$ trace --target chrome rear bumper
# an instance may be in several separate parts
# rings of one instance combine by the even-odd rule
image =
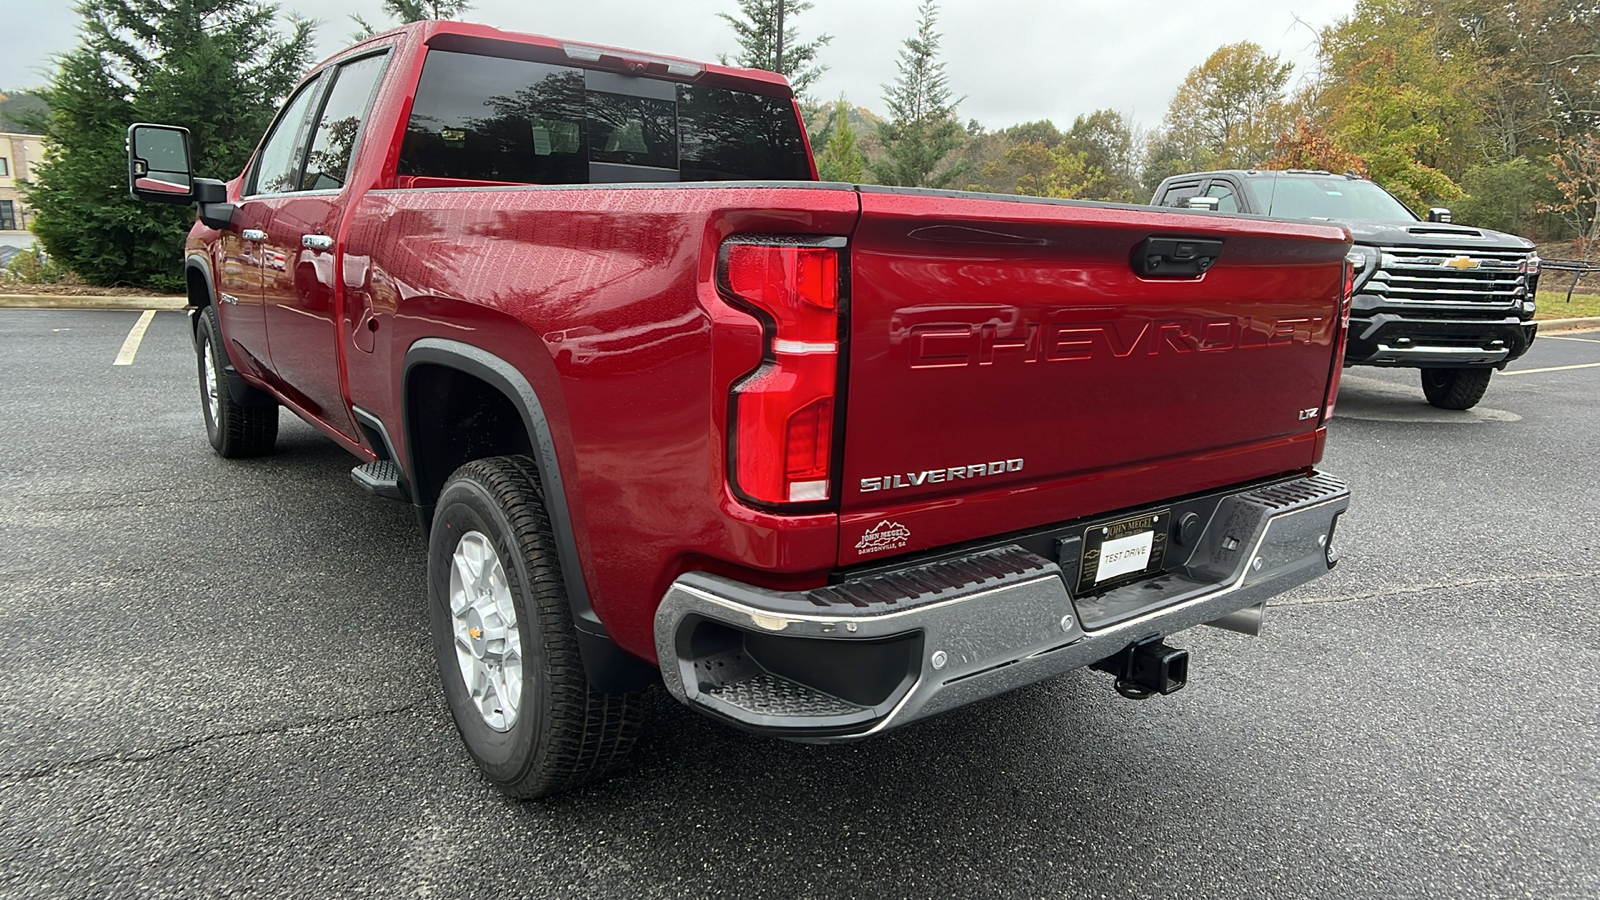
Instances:
[[[1060,564],[1016,546],[999,547],[804,592],[773,591],[702,572],[686,573],[670,586],[655,616],[655,638],[665,684],[674,697],[694,708],[754,731],[797,740],[836,741],[857,739],[1097,662],[1139,642],[1209,623],[1242,631],[1259,618],[1248,613],[1279,593],[1323,574],[1338,560],[1332,539],[1337,518],[1349,505],[1349,491],[1338,478],[1318,474],[1226,496],[1184,560],[1169,560],[1164,574],[1092,597],[1073,598]]]

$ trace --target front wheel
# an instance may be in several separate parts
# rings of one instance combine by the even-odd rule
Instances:
[[[623,763],[635,741],[643,711],[638,693],[602,693],[591,688],[585,675],[549,519],[543,507],[536,467],[527,456],[506,456],[473,461],[456,470],[440,493],[429,541],[429,606],[435,653],[450,710],[467,749],[490,781],[510,795],[528,798],[551,795],[595,779]]]
[[[1494,370],[1486,368],[1460,368],[1456,369],[1421,369],[1422,388],[1429,403],[1438,408],[1456,410],[1470,409],[1480,401],[1490,382]]]
[[[216,453],[226,459],[264,455],[273,451],[278,431],[279,409],[276,403],[247,406],[235,403],[224,379],[226,357],[221,342],[221,330],[215,307],[206,305],[201,311],[196,333],[196,345],[202,409],[208,440]]]

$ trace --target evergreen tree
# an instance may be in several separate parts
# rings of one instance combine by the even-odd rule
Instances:
[[[433,19],[454,19],[473,7],[468,0],[382,0],[383,9],[401,24]],[[350,18],[359,28],[351,37],[356,40],[362,40],[377,33],[381,29],[372,25],[359,15],[351,15]]]
[[[834,123],[831,136],[818,160],[819,173],[822,180],[861,184],[866,178],[866,160],[858,146],[856,135],[849,121],[850,105],[842,94],[834,110]]]
[[[180,290],[183,239],[194,219],[193,208],[139,203],[126,190],[125,131],[135,121],[170,123],[190,128],[191,155],[197,175],[227,178],[239,173],[277,105],[307,68],[313,25],[292,19],[287,35],[277,30],[278,6],[261,0],[81,0],[81,46],[63,55],[43,95],[52,110],[43,125],[53,153],[35,169],[35,183],[25,188],[35,215],[33,228],[49,253],[91,285],[133,284],[168,290]]]
[[[803,95],[828,67],[815,64],[818,51],[832,41],[831,35],[824,34],[807,43],[800,43],[798,30],[789,24],[801,14],[811,9],[813,4],[805,0],[738,0],[739,14],[717,13],[732,26],[741,51],[732,60],[732,64],[779,73],[788,78],[796,95]],[[730,64],[730,58],[725,55],[720,60],[725,64]],[[779,25],[782,21],[782,37],[779,41]]]
[[[893,86],[886,85],[884,97],[891,117],[878,132],[885,153],[873,167],[874,174],[885,184],[919,187],[944,187],[962,174],[960,165],[941,166],[947,155],[960,146],[966,134],[954,111],[960,100],[953,97],[939,52],[940,35],[936,30],[938,7],[935,0],[925,0],[920,7],[916,36],[906,39],[897,64],[899,74]]]

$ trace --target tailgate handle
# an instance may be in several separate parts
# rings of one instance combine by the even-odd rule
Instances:
[[[1144,278],[1197,278],[1209,269],[1220,255],[1223,244],[1222,240],[1173,237],[1149,237],[1136,248],[1131,259],[1134,270]]]

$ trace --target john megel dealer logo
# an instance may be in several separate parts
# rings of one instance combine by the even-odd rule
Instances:
[[[900,549],[906,545],[910,535],[910,530],[898,523],[885,519],[864,533],[860,540],[856,543],[855,548],[860,555],[866,555],[888,550]]]

